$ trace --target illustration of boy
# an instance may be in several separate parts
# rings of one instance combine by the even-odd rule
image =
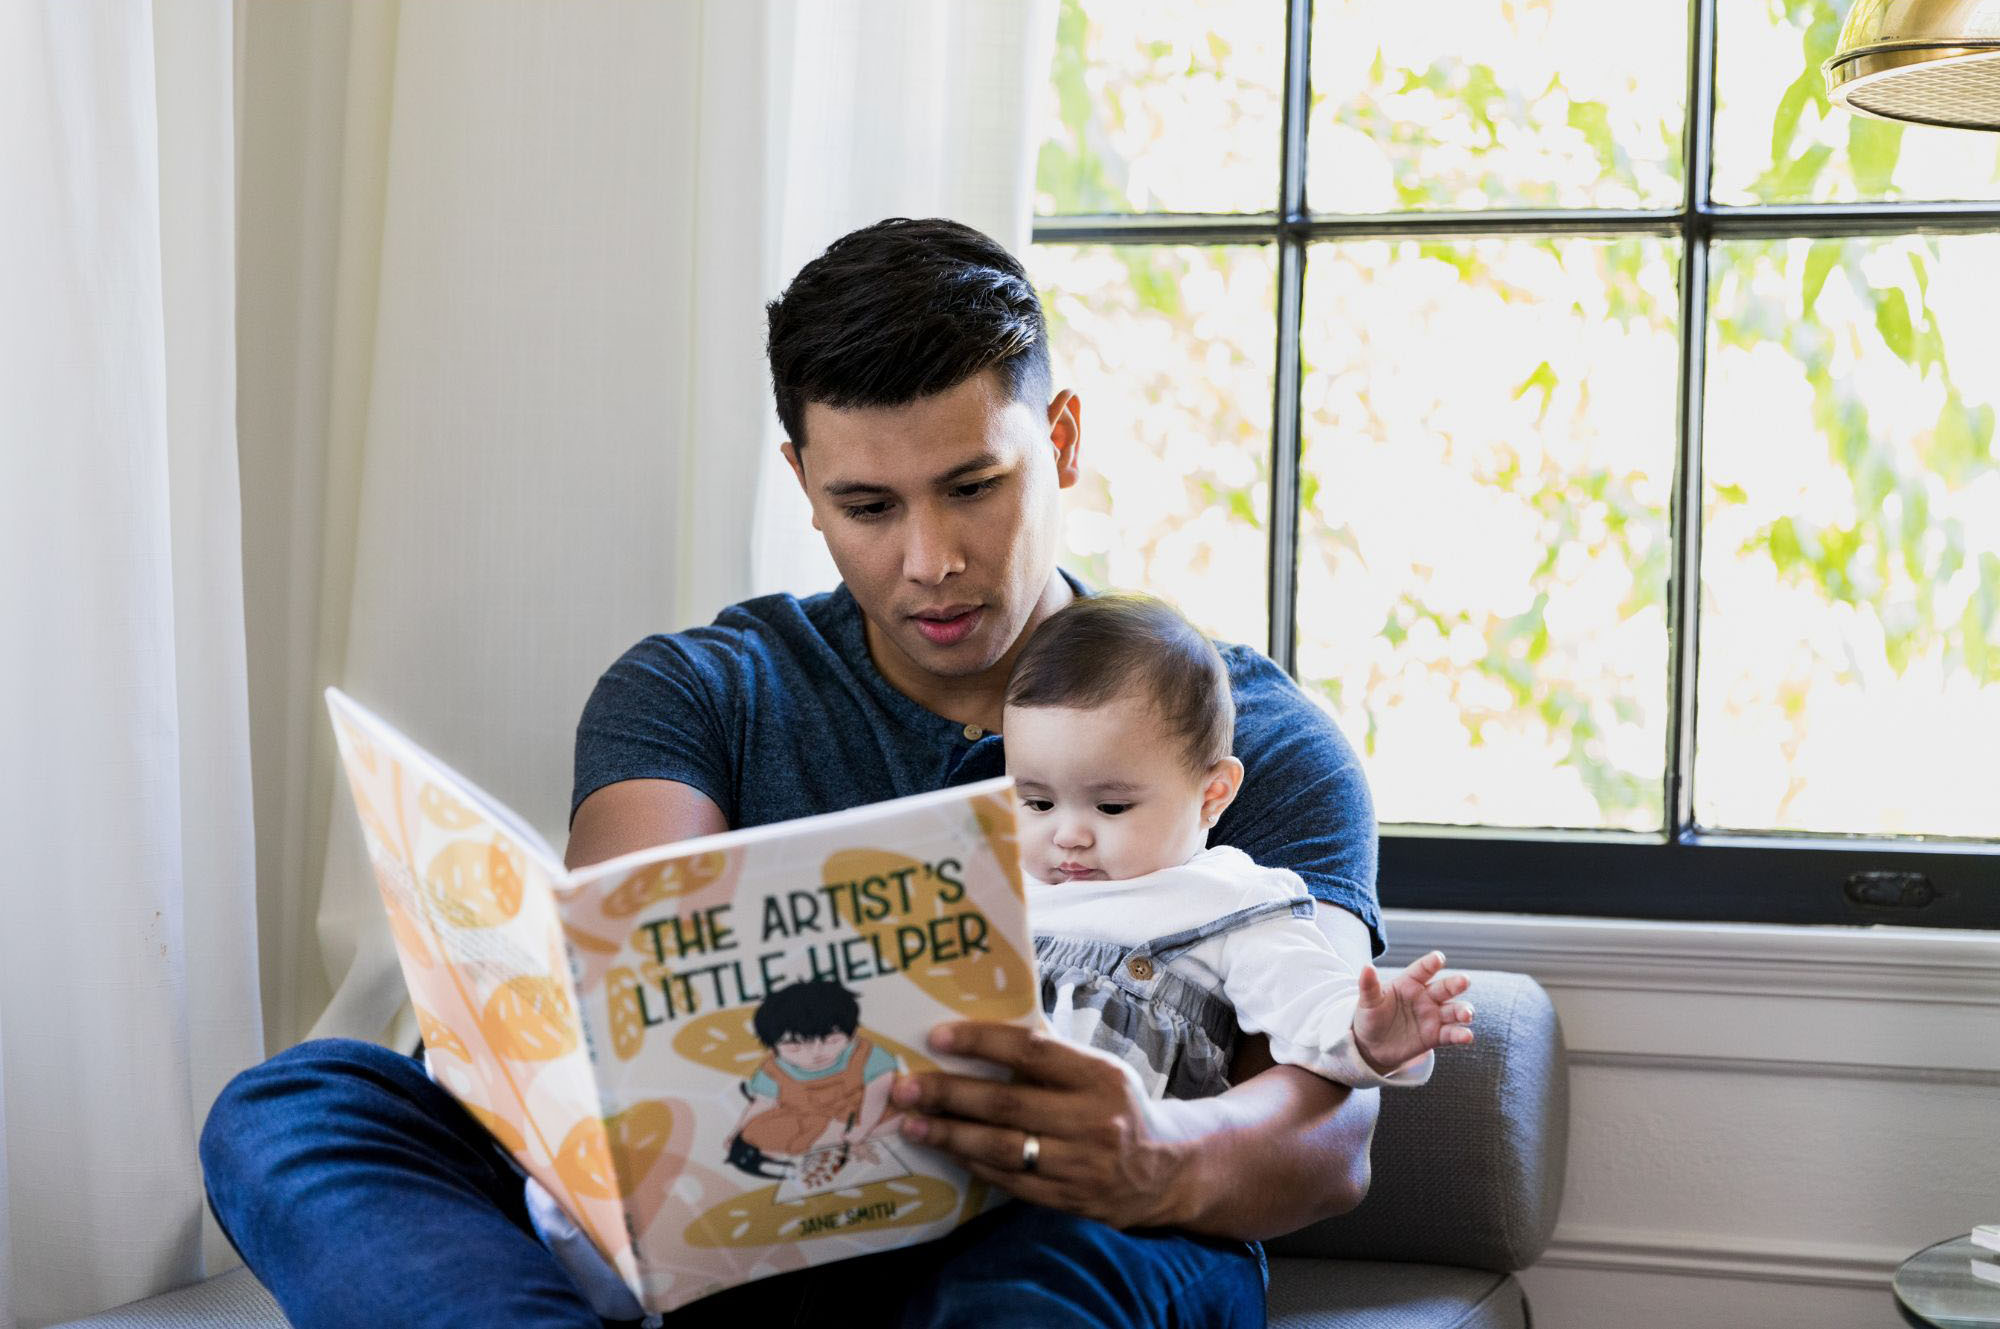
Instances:
[[[755,1177],[789,1176],[800,1156],[838,1144],[852,1144],[869,1138],[897,1120],[889,1112],[889,1094],[899,1065],[895,1056],[858,1033],[858,999],[837,981],[820,979],[783,986],[764,999],[753,1016],[753,1028],[760,1042],[772,1053],[741,1087],[749,1102],[730,1140],[728,1163]]]

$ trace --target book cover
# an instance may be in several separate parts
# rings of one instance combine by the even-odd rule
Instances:
[[[645,850],[572,872],[528,824],[336,688],[327,692],[341,757],[434,1076],[564,1208],[652,1313],[761,1277],[939,1237],[986,1207],[986,1189],[943,1156],[901,1138],[887,1094],[896,1072],[941,1069],[992,1076],[994,1068],[929,1052],[925,1035],[940,1022],[969,1017],[1042,1025],[1017,855],[1011,782],[1004,779]]]

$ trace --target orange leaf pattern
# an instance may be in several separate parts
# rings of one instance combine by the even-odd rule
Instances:
[[[481,1014],[481,1028],[490,1046],[501,1056],[530,1061],[548,1060],[566,1054],[578,1045],[579,1035],[574,1012],[562,984],[550,976],[522,976],[509,979],[493,992]]]
[[[631,968],[617,967],[609,974],[607,995],[614,1053],[619,1059],[629,1061],[637,1054],[643,1042],[645,1025],[638,995],[639,979]]]
[[[413,1004],[413,1009],[418,1021],[421,1036],[427,1050],[433,1054],[441,1052],[449,1053],[468,1063],[472,1061],[472,1055],[462,1040],[437,1017],[427,1010]]]
[[[708,852],[681,859],[671,859],[641,870],[626,880],[603,901],[602,910],[606,915],[616,918],[628,917],[659,902],[693,893],[719,879],[727,866],[727,855],[720,852]]]
[[[453,831],[470,829],[480,824],[481,818],[473,811],[434,784],[426,784],[421,791],[418,800],[419,809],[426,818],[441,828]]]
[[[444,920],[456,927],[475,928],[492,927],[515,917],[522,904],[523,883],[516,861],[518,852],[497,837],[490,845],[468,840],[455,840],[434,858],[425,872],[424,886],[431,905]]]
[[[463,1103],[466,1109],[494,1138],[501,1146],[517,1156],[526,1151],[526,1143],[522,1132],[511,1122],[489,1109],[470,1103]]]

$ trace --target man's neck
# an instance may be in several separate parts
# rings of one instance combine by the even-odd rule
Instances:
[[[939,675],[923,669],[894,647],[881,641],[873,623],[864,617],[864,636],[872,661],[887,682],[927,710],[962,725],[975,725],[989,732],[999,733],[1006,687],[1017,656],[1036,627],[1075,597],[1067,580],[1056,570],[1031,616],[1005,654],[988,669],[969,675]]]

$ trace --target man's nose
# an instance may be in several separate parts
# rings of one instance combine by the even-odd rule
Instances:
[[[934,587],[950,576],[964,571],[965,563],[953,522],[941,515],[932,515],[919,512],[907,523],[904,574],[907,580]]]

